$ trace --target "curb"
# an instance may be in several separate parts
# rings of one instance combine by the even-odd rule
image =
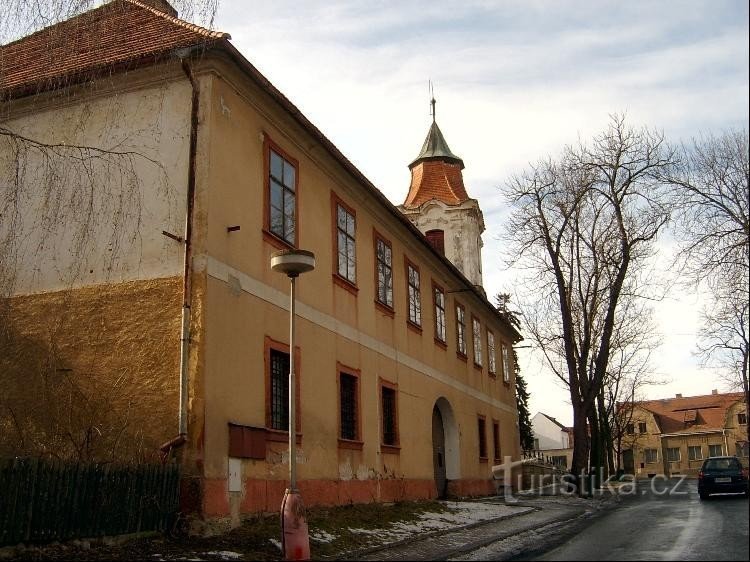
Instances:
[[[356,550],[339,553],[335,555],[319,558],[322,560],[355,560],[362,556],[428,539],[440,535],[478,527],[495,522],[526,515],[539,510],[540,508],[528,505],[514,505],[514,507],[527,507],[532,509],[519,513],[513,513],[450,528],[451,529],[440,529],[391,542]]]

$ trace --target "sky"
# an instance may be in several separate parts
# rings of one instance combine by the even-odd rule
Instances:
[[[403,202],[410,182],[409,163],[418,155],[430,124],[428,79],[434,84],[437,121],[452,151],[463,159],[465,184],[469,195],[480,202],[486,225],[483,254],[484,286],[489,296],[501,291],[513,293],[516,273],[503,264],[501,235],[509,210],[498,189],[538,158],[558,155],[565,144],[587,139],[605,129],[612,113],[625,113],[630,124],[662,130],[671,142],[689,141],[701,134],[748,127],[748,1],[526,1],[405,2],[309,0],[305,2],[221,0],[214,27],[231,34],[233,44],[278,88],[396,205]],[[707,394],[714,389],[727,390],[715,372],[701,368],[694,354],[702,296],[684,289],[673,289],[653,308],[663,344],[653,361],[654,372],[665,384],[645,389],[644,399]],[[519,349],[520,365],[531,394],[531,415],[541,410],[570,426],[573,419],[567,391],[545,368],[534,349]],[[667,264],[672,243],[664,238],[659,264]]]

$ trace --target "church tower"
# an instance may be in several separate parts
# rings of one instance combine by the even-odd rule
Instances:
[[[462,159],[452,153],[436,121],[435,114],[435,98],[431,99],[433,120],[419,155],[409,166],[411,173],[411,184],[405,201],[399,208],[412,223],[426,236],[431,244],[457,267],[471,283],[483,290],[481,259],[482,240],[481,236],[485,229],[483,215],[477,201],[469,197],[464,186],[462,172],[464,165]]]

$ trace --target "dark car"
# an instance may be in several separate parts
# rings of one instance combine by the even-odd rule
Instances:
[[[736,456],[724,456],[720,457],[711,457],[705,460],[698,474],[698,491],[701,499],[706,499],[710,494],[721,493],[744,493],[745,497],[749,496],[748,479],[748,469],[744,467]]]

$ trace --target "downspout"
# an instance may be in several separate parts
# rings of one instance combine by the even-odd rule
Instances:
[[[188,175],[185,228],[184,233],[183,290],[183,299],[181,315],[179,407],[178,435],[169,441],[160,446],[160,451],[165,461],[172,449],[181,446],[186,442],[188,430],[189,365],[190,332],[191,324],[192,230],[194,210],[197,142],[199,101],[199,85],[193,74],[186,52],[180,52],[176,54],[181,60],[181,66],[192,87]]]

